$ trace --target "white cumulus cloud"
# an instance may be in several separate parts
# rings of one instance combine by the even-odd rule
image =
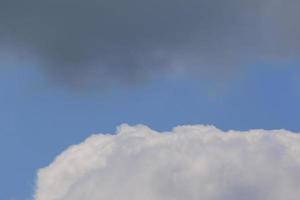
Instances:
[[[192,126],[178,126],[170,132],[157,132],[143,125],[132,126],[121,125],[118,129],[116,134],[100,134],[91,136],[87,140],[80,144],[72,146],[60,155],[47,167],[39,170],[35,195],[35,200],[299,200],[300,194],[300,135],[283,130],[266,131],[262,130],[253,130],[245,132],[232,131],[224,132],[214,127],[198,125]]]

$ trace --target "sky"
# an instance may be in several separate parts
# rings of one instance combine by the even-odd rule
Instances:
[[[37,170],[49,165],[53,159],[71,145],[80,143],[86,138],[95,133],[116,133],[116,127],[123,123],[131,125],[143,124],[159,132],[168,131],[179,125],[191,125],[196,124],[213,125],[222,130],[284,129],[300,133],[300,80],[299,55],[300,51],[298,17],[299,1],[268,0],[245,2],[230,0],[225,3],[221,0],[205,1],[169,1],[126,0],[102,1],[86,0],[40,1],[0,0],[0,160],[0,199],[17,200],[31,200],[36,187]]]
[[[1,146],[1,189],[1,199],[30,199],[35,185],[36,170],[49,164],[55,156],[69,146],[80,142],[93,133],[110,133],[115,131],[116,126],[123,123],[136,124],[145,124],[156,130],[166,131],[177,125],[190,124],[209,124],[214,125],[223,130],[235,129],[240,130],[245,130],[257,128],[262,129],[284,129],[299,132],[300,128],[298,121],[300,117],[300,94],[298,88],[298,77],[299,71],[296,65],[273,68],[269,68],[262,65],[252,68],[229,83],[218,83],[208,80],[186,79],[157,79],[140,86],[133,88],[126,87],[114,89],[103,94],[96,91],[83,93],[62,89],[56,86],[50,85],[48,81],[34,69],[30,70],[11,65],[6,67],[1,74]]]

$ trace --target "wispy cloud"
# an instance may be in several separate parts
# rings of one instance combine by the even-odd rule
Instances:
[[[75,86],[80,86],[90,83],[106,84],[125,83],[135,83],[148,78],[157,73],[169,73],[175,70],[196,71],[200,74],[214,73],[218,74],[239,69],[246,63],[254,62],[260,59],[288,59],[300,53],[300,29],[298,24],[300,3],[294,0],[256,0],[248,1],[226,0],[151,0],[104,0],[100,1],[92,0],[56,0],[52,1],[44,0],[0,0],[0,41],[24,48],[28,48],[42,59],[41,68],[56,81]]]

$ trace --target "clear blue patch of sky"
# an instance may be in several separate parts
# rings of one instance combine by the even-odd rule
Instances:
[[[244,130],[256,128],[273,129],[282,128],[300,132],[300,97],[299,82],[300,70],[291,64],[284,67],[269,66],[265,64],[255,66],[231,79],[216,84],[217,79],[198,80],[189,78],[165,78],[157,77],[150,82],[134,88],[129,87],[115,88],[109,92],[95,91],[88,93],[83,93],[49,85],[45,78],[33,68],[27,67],[21,68],[12,66],[2,69],[0,76],[0,137],[0,155],[1,159],[0,182],[0,199],[12,199],[19,200],[30,199],[34,186],[34,181],[37,169],[49,164],[54,158],[58,154],[70,145],[80,142],[91,134],[100,132],[105,133],[115,132],[115,127],[121,123],[138,124],[145,124],[156,130],[168,130],[177,125],[184,124],[212,124],[224,130],[233,129]]]

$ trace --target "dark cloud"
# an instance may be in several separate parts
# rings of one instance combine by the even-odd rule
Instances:
[[[166,73],[176,69],[195,70],[201,74],[221,70],[225,71],[240,68],[246,63],[254,62],[260,59],[288,59],[300,53],[300,35],[299,16],[300,2],[296,0],[254,0],[250,1],[234,0],[92,0],[0,0],[0,40],[31,49],[44,61],[39,65],[54,79],[68,84],[78,86],[93,82],[107,84],[119,82],[124,83],[133,83],[144,79],[156,73]]]

